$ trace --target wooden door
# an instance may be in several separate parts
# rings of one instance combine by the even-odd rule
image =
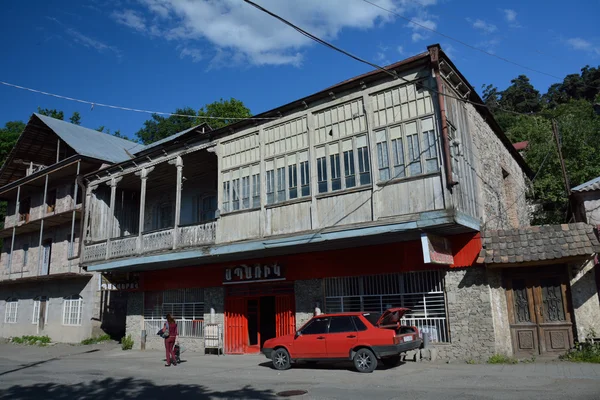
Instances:
[[[572,323],[568,304],[566,271],[551,273],[511,273],[506,280],[508,308],[513,349],[516,356],[555,355],[563,353],[571,347],[573,342]]]

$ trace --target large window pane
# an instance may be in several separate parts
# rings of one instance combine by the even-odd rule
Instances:
[[[405,177],[406,173],[404,157],[404,148],[403,143],[401,138],[392,140],[392,152],[394,160],[394,174],[393,178]]]
[[[317,164],[318,186],[318,193],[324,193],[328,191],[327,178],[327,172],[326,157],[321,157],[317,159]]]
[[[378,143],[377,144],[378,165],[379,171],[379,180],[385,181],[390,179],[389,165],[388,152],[388,146],[386,141]]]
[[[341,189],[341,180],[340,161],[339,154],[330,154],[331,177],[331,183],[333,191]]]
[[[245,175],[242,179],[242,207],[246,209],[250,207],[250,177]]]
[[[344,158],[345,180],[346,188],[350,188],[356,186],[355,170],[354,159],[354,154],[353,150],[349,150],[344,152]]]
[[[223,212],[229,212],[230,210],[230,183],[229,181],[225,181],[224,183],[223,181]]]
[[[309,196],[310,194],[310,183],[309,166],[308,161],[303,161],[300,163],[301,179],[301,196]]]
[[[270,170],[266,171],[266,183],[267,189],[266,187],[267,197],[267,204],[273,204],[275,201],[275,189],[274,172],[273,170]]]
[[[239,179],[234,179],[232,182],[232,211],[239,210],[240,206],[239,195],[239,183],[240,185]]]
[[[289,197],[290,199],[294,199],[298,197],[298,190],[297,173],[297,169],[295,164],[293,165],[289,165],[288,168],[288,179],[289,193]]]
[[[359,172],[359,179],[360,185],[370,184],[371,180],[370,175],[370,164],[368,148],[367,147],[366,136],[362,136],[357,138],[357,149]]]
[[[256,208],[261,206],[260,205],[260,174],[256,174],[252,175],[252,207]]]

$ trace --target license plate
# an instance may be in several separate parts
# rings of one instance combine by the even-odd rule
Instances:
[[[405,342],[409,342],[413,340],[412,336],[407,336],[403,338],[404,343]]]

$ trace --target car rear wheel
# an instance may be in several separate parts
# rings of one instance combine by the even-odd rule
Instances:
[[[400,360],[400,356],[398,354],[397,356],[393,356],[385,358],[382,359],[383,364],[388,368],[391,368],[397,366]]]
[[[281,348],[274,351],[272,355],[272,360],[274,368],[278,370],[285,370],[289,369],[291,365],[290,360],[289,352],[285,349]]]
[[[370,373],[374,371],[377,367],[377,360],[373,352],[367,348],[363,348],[358,350],[355,354],[353,359],[355,368],[362,373]]]

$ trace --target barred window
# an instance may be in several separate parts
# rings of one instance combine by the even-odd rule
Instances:
[[[165,318],[166,314],[171,314],[174,319],[180,319],[199,320],[204,318],[204,294],[203,289],[197,288],[191,289],[177,289],[173,290],[144,292],[144,319],[156,319],[160,320]]]
[[[444,288],[444,276],[443,271],[421,271],[417,272],[349,277],[330,278],[325,279],[326,313],[349,312],[360,311],[381,313],[391,307],[405,307],[412,310],[403,317],[404,324],[417,326],[422,334],[428,334],[431,342],[449,342],[448,323],[446,315],[446,302]]]
[[[77,295],[73,295],[64,298],[63,303],[63,325],[70,326],[76,326],[81,325],[82,321],[82,304],[83,304],[81,296]]]

